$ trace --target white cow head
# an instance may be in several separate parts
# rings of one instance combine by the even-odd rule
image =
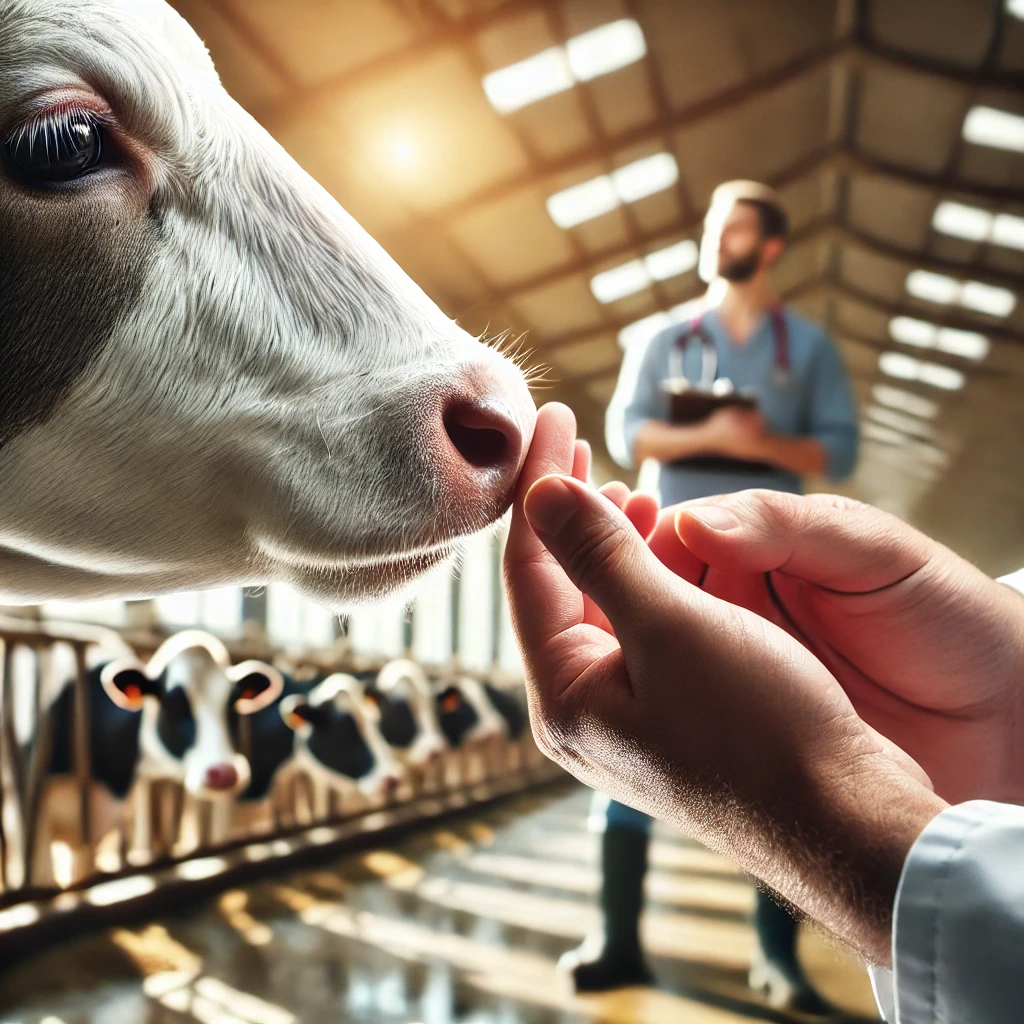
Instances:
[[[147,595],[162,591],[281,580],[337,606],[396,590],[449,555],[460,538],[489,526],[505,509],[532,431],[533,405],[520,370],[451,322],[360,227],[227,95],[200,40],[162,0],[0,0],[0,375],[0,600]]]
[[[130,659],[117,659],[104,667],[100,678],[106,692],[118,706],[142,712],[139,740],[141,757],[138,769],[139,776],[177,780],[192,794],[205,797],[228,797],[244,790],[251,775],[247,759],[234,749],[229,730],[229,710],[248,715],[269,705],[279,698],[284,684],[280,672],[263,662],[248,661],[232,666],[224,645],[210,634],[188,630],[165,641],[144,667]]]

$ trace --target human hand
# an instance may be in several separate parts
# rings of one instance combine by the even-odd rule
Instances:
[[[659,562],[614,502],[566,476],[574,462],[574,422],[567,408],[548,405],[540,411],[531,449],[517,491],[504,568],[512,612],[525,663],[532,725],[541,749],[588,785],[676,825],[733,860],[870,957],[887,963],[892,903],[905,855],[923,827],[944,805],[928,789],[917,766],[863,723],[836,681],[812,654],[779,628],[748,610],[699,591]],[[595,621],[587,606],[599,609],[615,632]]]
[[[712,413],[704,423],[705,436],[710,450],[717,454],[739,459],[755,459],[761,450],[766,434],[766,428],[763,416],[757,409],[749,409],[738,406],[725,406]]]
[[[768,491],[750,491],[686,503],[661,512],[654,527],[648,505],[639,525],[649,536],[650,547],[669,568],[706,592],[758,613],[800,639],[839,681],[860,717],[911,755],[930,776],[938,794],[952,803],[977,798],[1024,803],[1024,600],[1010,589],[994,582],[957,555],[890,515],[848,499],[825,495],[803,497]]]

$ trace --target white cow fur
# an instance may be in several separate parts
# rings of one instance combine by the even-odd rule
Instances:
[[[133,148],[160,232],[140,298],[120,311],[104,348],[50,417],[0,448],[0,602],[21,603],[53,598],[141,597],[160,592],[282,580],[339,608],[399,588],[451,553],[455,539],[489,526],[507,499],[507,480],[482,469],[468,486],[447,484],[439,460],[439,409],[455,388],[476,387],[530,437],[534,409],[519,369],[451,322],[332,198],[223,90],[205,48],[184,21],[161,0],[0,0],[0,127],[15,128],[58,93],[101,98]]]

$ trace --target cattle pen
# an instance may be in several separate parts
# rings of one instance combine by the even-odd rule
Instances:
[[[181,608],[170,612],[158,602],[135,603],[126,619],[125,606],[95,605],[93,613],[107,625],[53,622],[45,605],[31,617],[0,619],[2,732],[0,738],[0,958],[4,962],[54,937],[156,913],[159,909],[297,863],[328,859],[345,849],[557,779],[562,773],[538,753],[528,729],[515,739],[498,736],[444,750],[439,758],[406,773],[394,790],[369,796],[330,789],[322,780],[298,771],[277,789],[269,815],[260,821],[231,821],[230,806],[186,794],[179,781],[149,777],[136,779],[115,829],[101,835],[87,794],[90,780],[90,694],[86,684],[87,665],[95,650],[123,645],[142,658],[151,655],[175,626],[209,626],[213,601],[194,603],[192,623]],[[517,697],[522,685],[516,671],[501,667],[509,627],[497,576],[500,543],[493,537],[478,542],[484,556],[464,579],[447,572],[436,579],[431,591],[406,609],[372,610],[338,621],[291,594],[291,637],[267,628],[268,606],[281,597],[273,591],[222,593],[217,597],[234,608],[234,620],[215,610],[233,664],[260,658],[310,675],[349,672],[372,676],[393,656],[427,652],[426,669],[437,689],[458,678],[484,680]],[[69,759],[75,781],[76,840],[53,854],[65,867],[55,885],[35,877],[40,857],[42,792],[53,745],[53,696],[69,672],[74,696]],[[321,645],[309,644],[312,617],[319,619]],[[242,731],[242,754],[251,739]],[[492,665],[483,668],[488,649]]]

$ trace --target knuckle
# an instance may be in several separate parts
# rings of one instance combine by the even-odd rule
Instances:
[[[628,541],[626,533],[613,522],[603,519],[597,522],[589,524],[581,530],[572,548],[566,555],[567,568],[571,577],[585,589],[590,584],[599,584],[615,574],[622,562]]]

